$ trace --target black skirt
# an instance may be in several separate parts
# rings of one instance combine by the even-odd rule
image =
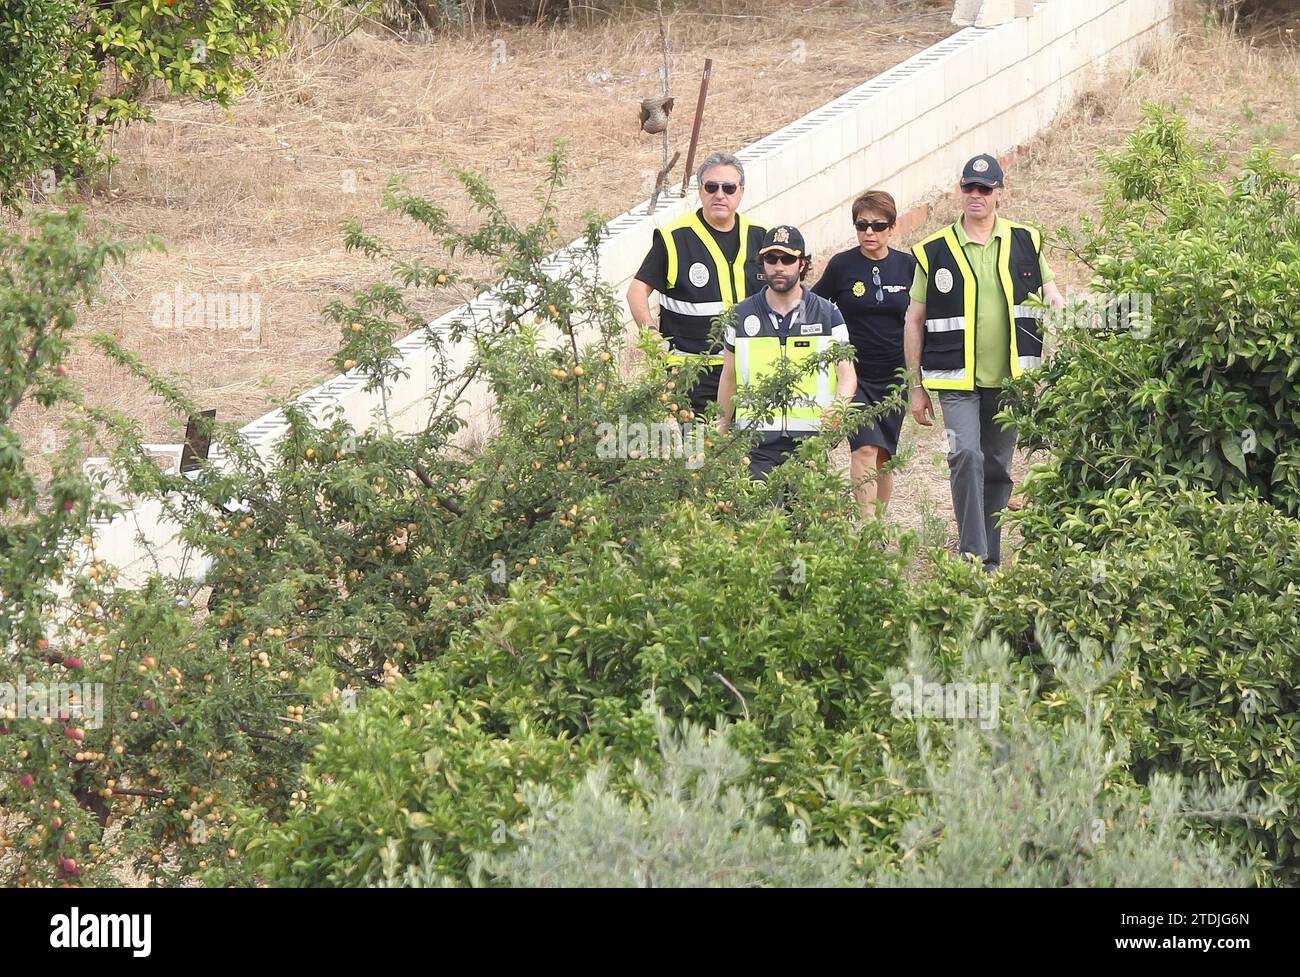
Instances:
[[[891,458],[896,454],[901,432],[901,427],[908,408],[904,406],[896,411],[892,411],[876,418],[874,423],[869,422],[848,438],[850,446],[853,450],[868,446],[877,446],[885,450]],[[887,399],[894,388],[901,385],[902,381],[897,377],[879,380],[859,377],[855,405],[871,407]]]

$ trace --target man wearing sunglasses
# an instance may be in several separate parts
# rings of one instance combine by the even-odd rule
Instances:
[[[767,419],[735,401],[737,389],[762,383],[779,363],[792,361],[794,366],[823,354],[833,344],[850,342],[844,318],[835,304],[801,286],[811,264],[801,233],[792,226],[776,226],[766,233],[760,250],[767,286],[735,307],[733,323],[725,330],[723,364],[718,394],[720,433],[727,434],[734,410],[736,427],[758,432],[759,437],[750,454],[750,477],[763,480],[797,448],[798,440],[820,432],[825,411],[837,403],[849,403],[858,385],[851,358],[804,371],[789,402]]]
[[[693,410],[700,414],[716,399],[722,364],[720,344],[711,336],[712,321],[727,309],[758,291],[762,282],[757,252],[766,229],[736,211],[744,194],[744,170],[737,157],[715,152],[703,161],[697,171],[701,208],[654,231],[651,248],[628,290],[627,301],[635,322],[642,327],[655,328],[648,301],[653,290],[660,294],[659,330],[669,343],[669,367],[678,369],[689,363],[699,365],[702,370],[688,395]]]
[[[931,426],[934,414],[929,391],[937,391],[947,434],[951,494],[958,527],[960,551],[980,560],[989,572],[1001,563],[999,517],[1012,491],[1011,465],[1017,431],[992,421],[1001,408],[1000,388],[1005,380],[1041,366],[1043,354],[1043,310],[1029,301],[1042,298],[1058,309],[1065,303],[1044,256],[1040,231],[997,216],[1004,188],[1004,173],[996,157],[981,154],[966,163],[959,186],[964,215],[958,220],[913,247],[918,262],[904,332],[905,361],[911,376],[922,378],[911,394],[911,414],[920,425]]]

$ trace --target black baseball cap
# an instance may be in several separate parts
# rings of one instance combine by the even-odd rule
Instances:
[[[1002,167],[994,156],[987,154],[982,154],[970,160],[964,168],[961,180],[962,184],[978,184],[992,188],[999,188],[1003,186],[1004,174]]]
[[[760,256],[769,251],[781,251],[799,257],[809,257],[802,234],[797,228],[787,225],[778,225],[768,229],[759,251]]]

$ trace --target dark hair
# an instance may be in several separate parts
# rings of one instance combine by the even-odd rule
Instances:
[[[897,206],[894,198],[887,192],[879,190],[873,190],[864,193],[855,200],[852,206],[852,218],[855,222],[863,212],[869,211],[881,214],[893,225],[897,220]]]

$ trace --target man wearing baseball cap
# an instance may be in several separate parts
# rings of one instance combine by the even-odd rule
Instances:
[[[999,514],[1006,506],[1012,490],[1011,462],[1016,440],[1016,429],[995,424],[993,418],[1001,408],[1000,388],[1005,380],[1041,366],[1043,351],[1043,310],[1029,303],[1030,297],[1041,298],[1060,309],[1065,303],[1044,256],[1041,231],[1000,217],[997,212],[1004,190],[1004,172],[995,156],[983,154],[967,162],[958,187],[964,211],[960,219],[913,246],[918,263],[904,330],[904,356],[914,384],[911,396],[911,415],[923,426],[931,426],[934,414],[929,391],[937,391],[947,434],[952,499],[959,531],[959,551],[979,559],[987,570],[994,570],[1001,562]]]
[[[858,385],[851,355],[830,365],[811,366],[803,372],[788,403],[779,404],[770,417],[764,417],[750,405],[736,405],[736,391],[761,383],[782,362],[802,363],[814,359],[837,343],[849,344],[849,334],[843,317],[835,304],[801,286],[812,263],[801,233],[793,226],[779,225],[766,232],[759,251],[767,283],[758,293],[735,305],[733,322],[725,330],[723,364],[718,393],[720,432],[727,434],[734,410],[736,427],[758,432],[758,440],[750,454],[750,473],[754,479],[764,479],[796,449],[799,440],[821,431],[825,411],[837,403],[850,403]]]

